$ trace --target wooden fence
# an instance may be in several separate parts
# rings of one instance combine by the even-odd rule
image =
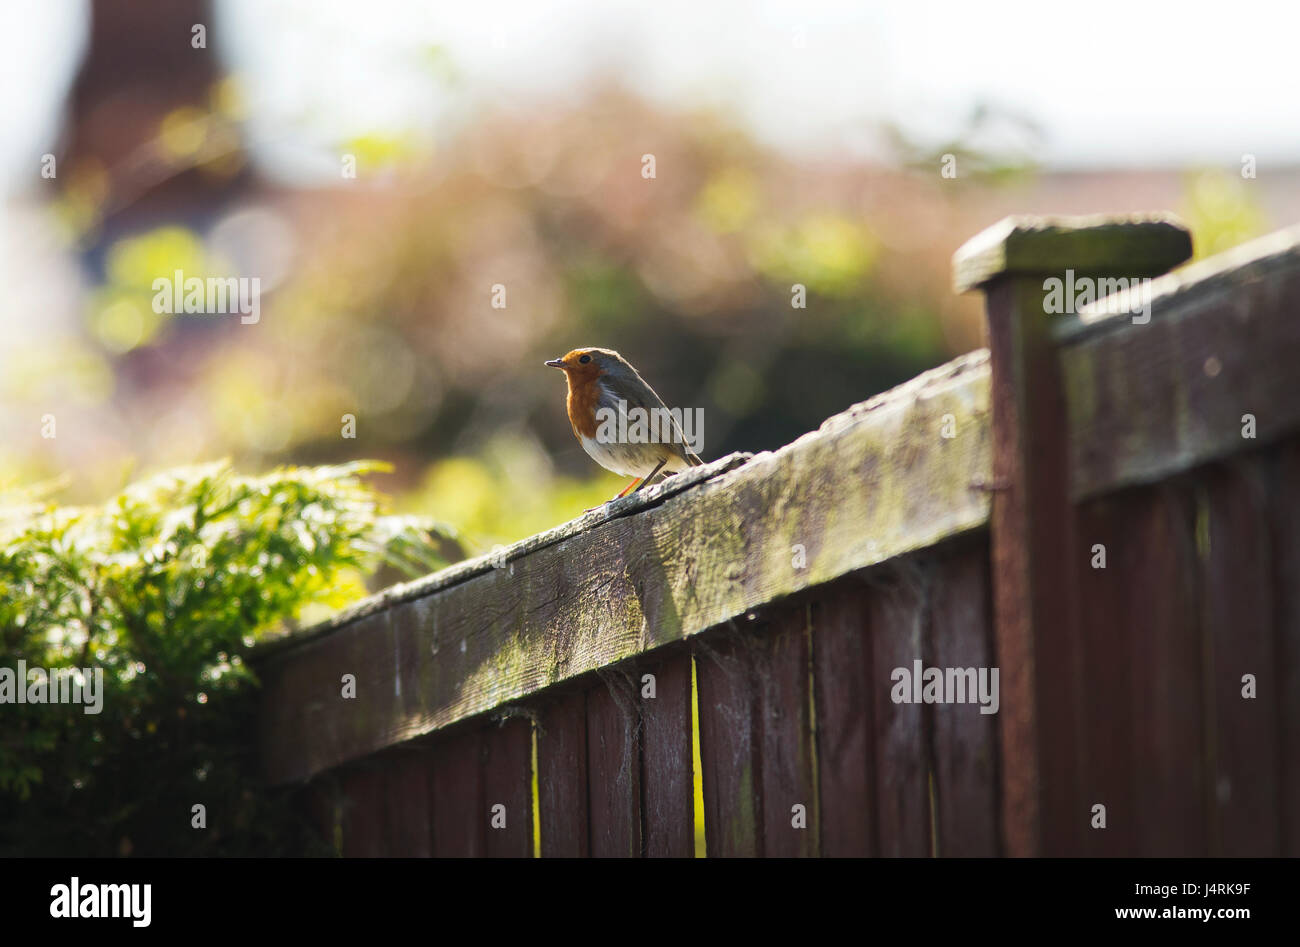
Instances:
[[[1188,232],[1167,218],[1011,218],[973,239],[955,255],[956,288],[986,293],[990,346],[853,407],[776,453],[729,456],[486,557],[389,590],[316,629],[263,649],[261,744],[270,781],[296,784],[323,833],[343,855],[696,855],[699,818],[708,855],[1300,855],[1300,282],[1300,230],[1287,231],[1163,277],[1192,253]],[[919,668],[997,670],[997,703],[912,702],[899,674]],[[1119,277],[1136,281],[1127,293],[1100,282],[1109,304],[1055,315],[1054,278],[1068,289]]]

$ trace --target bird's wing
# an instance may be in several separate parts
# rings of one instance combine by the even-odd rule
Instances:
[[[624,397],[628,408],[639,407],[646,411],[660,410],[664,413],[658,416],[668,419],[675,440],[667,445],[672,452],[691,466],[698,466],[704,463],[700,457],[689,449],[685,435],[671,411],[648,383],[633,369],[638,385],[624,385],[627,391]],[[617,403],[617,397],[610,392],[613,402]]]

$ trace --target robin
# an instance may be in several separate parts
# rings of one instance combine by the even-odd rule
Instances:
[[[653,389],[642,378],[635,368],[616,351],[599,348],[579,348],[544,364],[565,371],[568,386],[567,409],[573,432],[587,453],[604,468],[620,475],[637,478],[614,499],[618,499],[649,484],[661,471],[664,477],[704,462],[688,448],[680,426]]]

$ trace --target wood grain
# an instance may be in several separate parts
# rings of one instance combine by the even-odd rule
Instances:
[[[650,857],[692,857],[694,853],[694,794],[691,733],[691,657],[688,648],[679,646],[637,663],[635,687],[644,689],[644,674],[654,674],[656,697],[648,699],[638,693],[642,723],[642,774],[643,816],[645,828],[645,854]]]
[[[878,808],[875,796],[873,698],[874,690],[889,679],[872,671],[866,579],[853,575],[825,588],[814,607],[814,680],[817,723],[817,751],[822,855],[830,857],[862,857],[877,854],[875,814]]]
[[[571,689],[555,695],[539,707],[538,756],[541,852],[544,857],[586,857],[589,853],[589,824],[586,693],[581,689]]]
[[[430,781],[433,817],[433,850],[436,857],[482,857],[486,852],[487,810],[485,805],[479,727],[467,726],[436,741],[433,745],[433,761]]]
[[[532,857],[533,850],[532,773],[531,769],[532,725],[527,718],[513,717],[502,722],[491,722],[481,733],[484,800],[488,825],[486,833],[486,854],[490,857]],[[505,821],[504,827],[497,824],[502,815]],[[504,811],[496,810],[498,806],[504,807]]]
[[[868,689],[872,699],[876,816],[880,855],[920,857],[932,855],[930,780],[932,769],[926,730],[926,705],[915,702],[894,702],[892,698],[894,669],[905,669],[911,675],[916,659],[924,663],[923,640],[928,608],[928,579],[925,568],[916,561],[904,561],[883,571],[870,594],[868,610],[872,676]]]
[[[590,808],[590,854],[595,857],[635,857],[641,855],[641,784],[639,699],[625,668],[608,671],[588,692],[586,701],[587,721],[588,796]]]
[[[977,352],[836,416],[793,444],[647,506],[526,552],[508,564],[411,600],[388,600],[383,611],[365,611],[296,647],[279,650],[257,666],[263,681],[263,764],[272,782],[292,781],[440,728],[583,674],[701,632],[779,597],[832,580],[840,575],[983,525],[987,517],[988,495],[970,485],[988,478],[987,365]],[[358,679],[356,700],[339,699],[339,678],[349,672]],[[941,436],[949,414],[955,437]]]
[[[763,799],[763,854],[768,857],[817,857],[820,847],[819,803],[814,773],[815,755],[812,713],[810,605],[804,602],[779,607],[766,633],[758,638],[755,669],[761,719],[761,791]],[[802,807],[802,827],[796,827],[795,806]]]
[[[753,645],[746,634],[732,628],[695,642],[706,841],[708,857],[755,857],[763,855],[763,830],[761,738],[761,712],[755,681]]]
[[[1294,228],[1211,263],[1154,281],[1149,324],[1113,317],[1094,326],[1081,322],[1062,327],[1060,358],[1068,392],[1072,494],[1077,500],[1130,485],[1150,483],[1282,437],[1300,427],[1300,374],[1293,367],[1300,362],[1300,319],[1295,318],[1294,301],[1300,293],[1300,228]],[[1255,439],[1243,438],[1243,416],[1255,417]]]
[[[996,715],[982,713],[977,694],[967,694],[968,703],[937,704],[932,708],[937,837],[937,851],[940,856],[985,857],[1000,854],[997,740]],[[931,585],[932,598],[928,654],[933,667],[967,669],[991,671],[998,664],[994,658],[987,543],[963,543],[935,560],[936,575]]]

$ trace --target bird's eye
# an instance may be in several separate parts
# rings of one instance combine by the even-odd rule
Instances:
[[[589,354],[585,354],[580,357],[579,362],[585,364],[591,362],[591,357]]]

